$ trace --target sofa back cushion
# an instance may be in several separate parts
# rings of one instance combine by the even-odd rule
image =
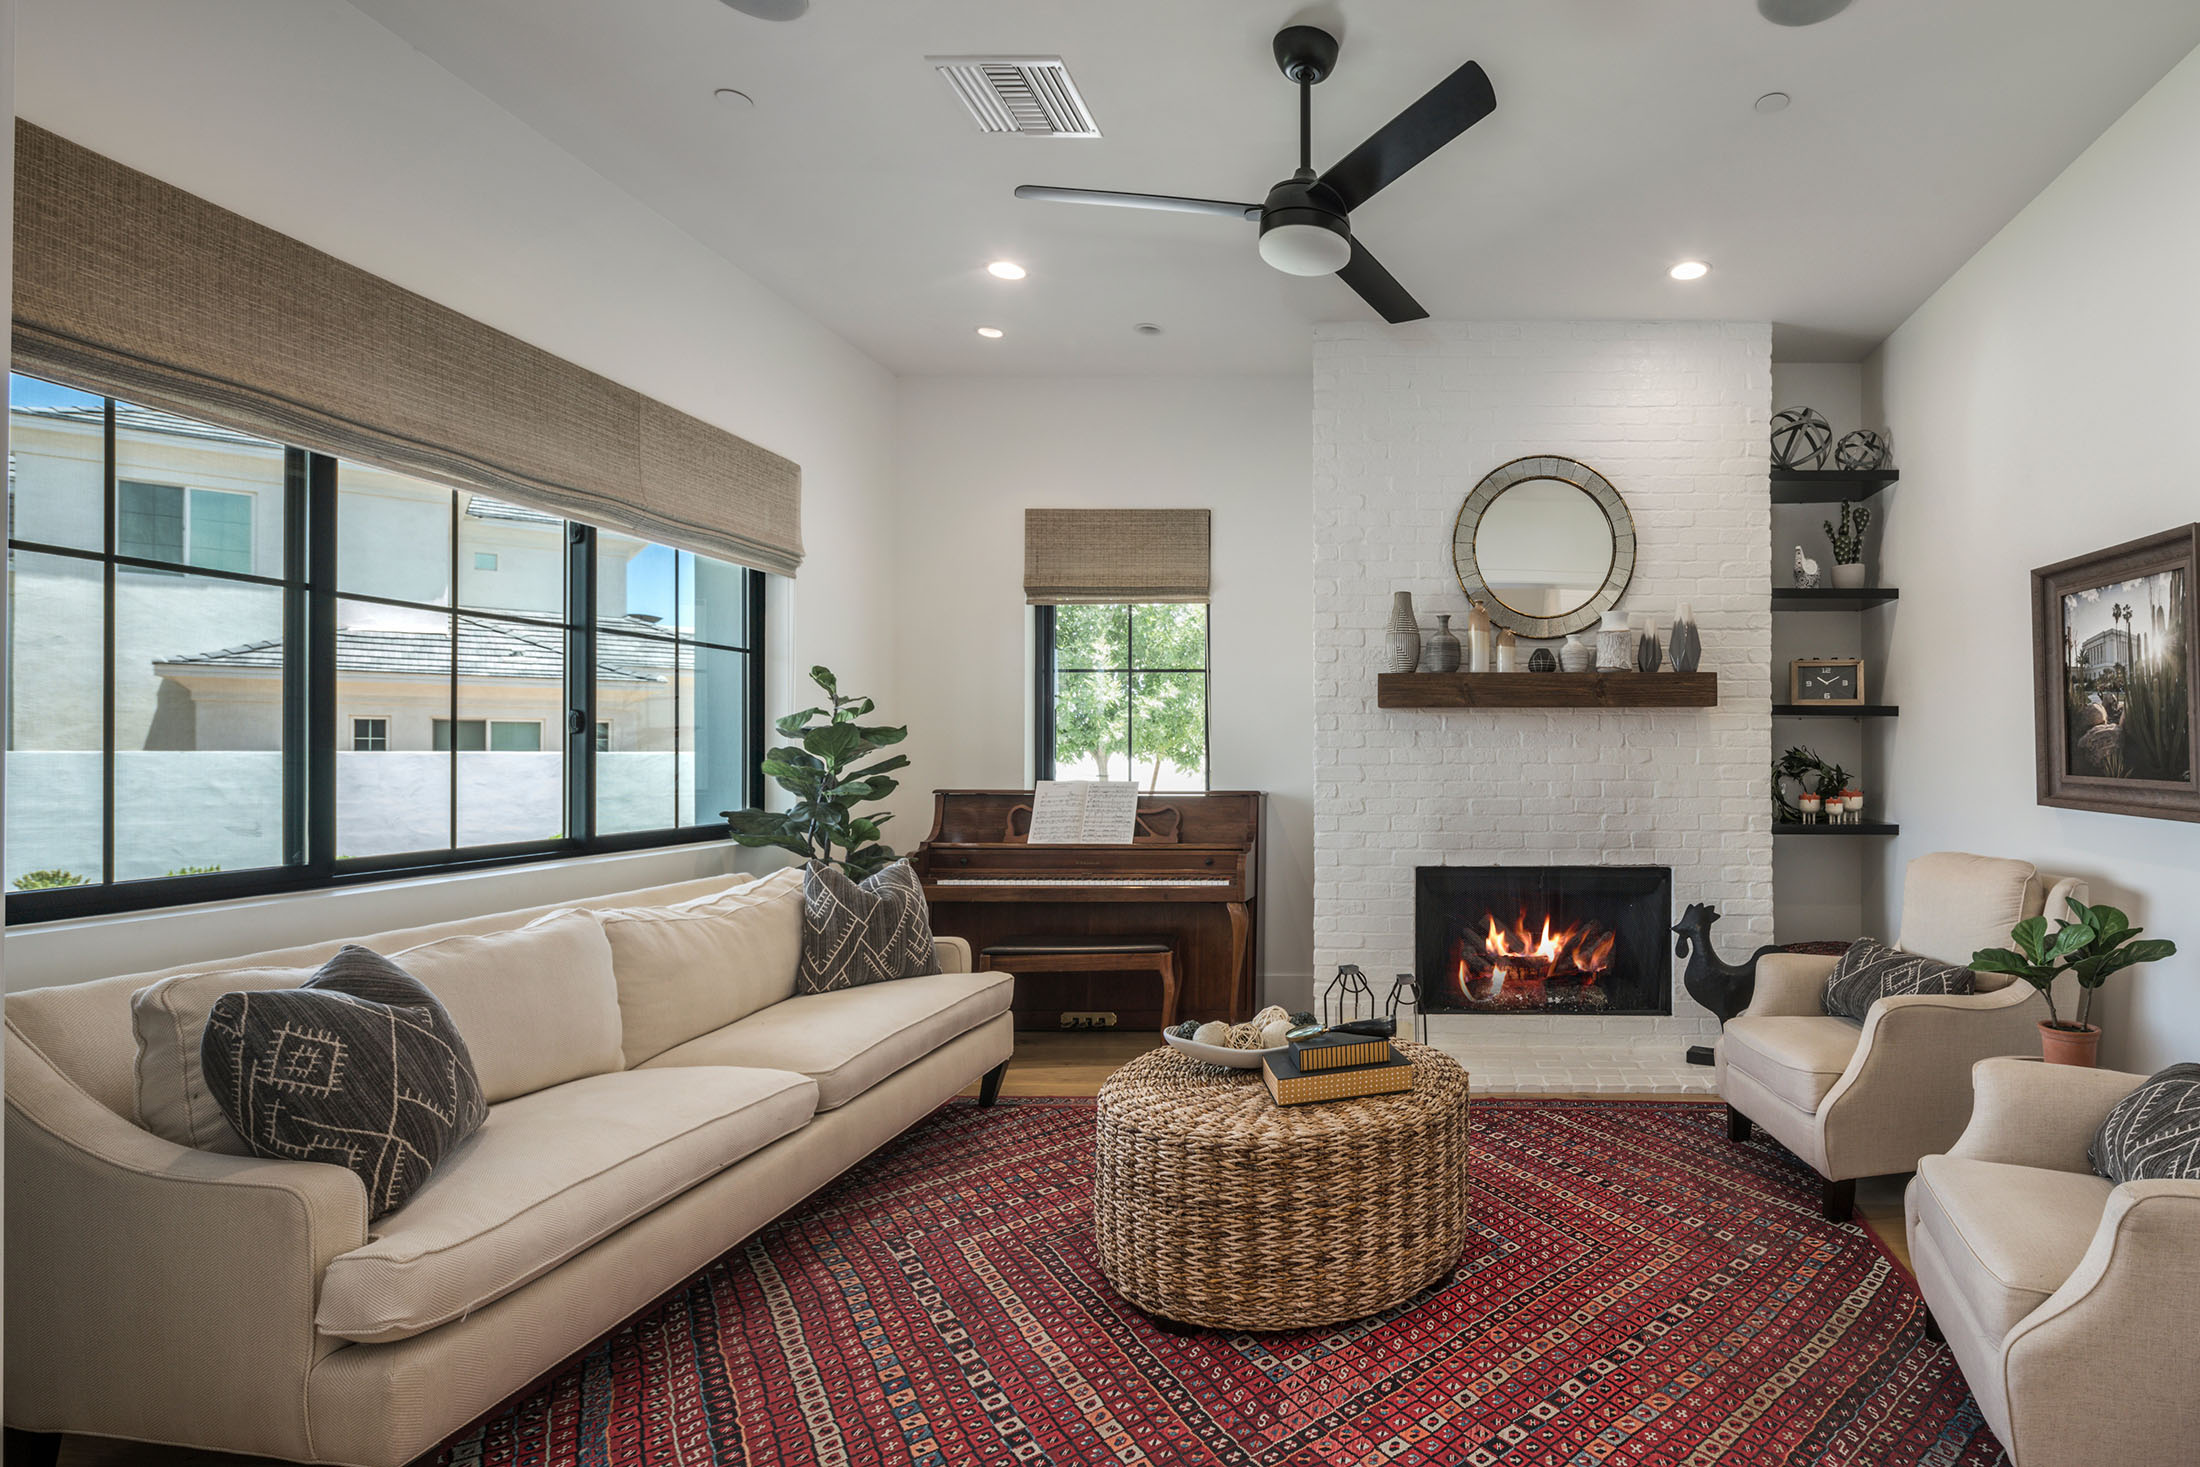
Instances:
[[[792,867],[749,884],[673,905],[602,909],[595,912],[610,945],[622,1027],[624,1060],[629,1068],[689,1040],[718,1029],[792,996],[802,949],[802,870]]]
[[[568,909],[513,930],[450,937],[388,954],[441,1001],[473,1057],[482,1088],[491,1104],[569,1080],[623,1068],[617,990],[608,942],[592,914]],[[247,1150],[216,1105],[199,1063],[200,1039],[217,1000],[227,993],[300,987],[315,970],[303,967],[264,967],[190,972],[149,985],[132,996],[131,1017],[137,1043],[136,1104],[138,1124],[177,1144],[238,1154]]]

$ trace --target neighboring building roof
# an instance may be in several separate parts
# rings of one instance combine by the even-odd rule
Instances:
[[[117,401],[115,405],[117,432],[148,432],[259,447],[280,449],[281,445],[271,441],[181,416]],[[39,418],[103,427],[103,407],[90,405],[42,405],[12,408],[10,413],[16,417]]]
[[[565,661],[562,630],[552,626],[533,627],[460,615],[457,672],[461,680],[517,679],[556,680],[564,676]],[[339,627],[337,634],[338,673],[366,675],[442,676],[450,658],[450,637],[442,631]],[[642,684],[665,682],[674,665],[675,645],[669,638],[619,637],[599,640],[598,680],[613,683]],[[157,659],[161,667],[276,670],[282,667],[283,647],[279,640],[263,640],[214,651]]]
[[[560,516],[476,494],[471,497],[466,510],[468,517],[483,520],[549,526],[557,526],[565,523]]]

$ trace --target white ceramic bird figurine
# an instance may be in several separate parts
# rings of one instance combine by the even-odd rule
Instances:
[[[1794,573],[1797,586],[1806,589],[1818,586],[1820,579],[1820,569],[1818,563],[1805,555],[1803,547],[1798,544],[1794,550]]]

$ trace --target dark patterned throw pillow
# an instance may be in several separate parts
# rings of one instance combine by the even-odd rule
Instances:
[[[2113,1107],[2090,1144],[2089,1161],[2094,1172],[2114,1183],[2147,1180],[2200,1179],[2200,1062],[2175,1064],[2155,1074]]]
[[[447,1012],[426,987],[390,960],[361,946],[346,945],[299,988],[225,994],[215,1003],[200,1043],[204,1079],[226,1119],[258,1157],[332,1163],[354,1171],[366,1185],[372,1218],[401,1206],[451,1150],[481,1126],[489,1111],[470,1055]]]
[[[797,993],[812,994],[939,972],[928,909],[919,879],[906,861],[897,861],[857,883],[837,868],[813,861],[805,870],[803,945],[796,985]]]
[[[1863,937],[1850,945],[1828,977],[1821,1002],[1826,1014],[1863,1020],[1874,1002],[1879,998],[1916,995],[1967,994],[1974,992],[1975,976],[1970,969],[1891,948],[1873,939]]]

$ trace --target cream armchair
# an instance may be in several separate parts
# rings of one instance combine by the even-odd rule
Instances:
[[[1813,1167],[1823,1180],[1821,1207],[1829,1219],[1845,1220],[1852,1214],[1857,1177],[1913,1171],[1921,1157],[1949,1149],[1971,1116],[1971,1065],[1987,1057],[2038,1053],[2037,1023],[2047,1015],[2032,987],[2005,975],[1980,974],[1975,994],[1879,999],[1862,1023],[1825,1014],[1820,997],[1835,957],[1770,954],[1759,961],[1752,1003],[1726,1025],[1715,1057],[1718,1090],[1727,1105],[1731,1139],[1747,1141],[1754,1122]],[[2087,895],[2083,882],[2040,875],[2029,862],[1943,852],[1918,857],[1906,870],[1900,949],[1964,965],[1978,948],[2005,945],[2011,928],[2025,916],[2067,912],[2066,897]]]
[[[1973,1072],[1977,1100],[1969,1125],[1947,1154],[1923,1157],[1905,1195],[1907,1236],[1917,1281],[1929,1308],[1928,1332],[1945,1340],[2014,1467],[2163,1467],[2192,1462],[2200,1436],[2200,1356],[2192,1348],[2192,1324],[2200,1309],[2200,1181],[2145,1181],[2114,1185],[2091,1172],[2087,1147],[2107,1112],[2146,1077],[2004,1058],[1981,1061]]]

